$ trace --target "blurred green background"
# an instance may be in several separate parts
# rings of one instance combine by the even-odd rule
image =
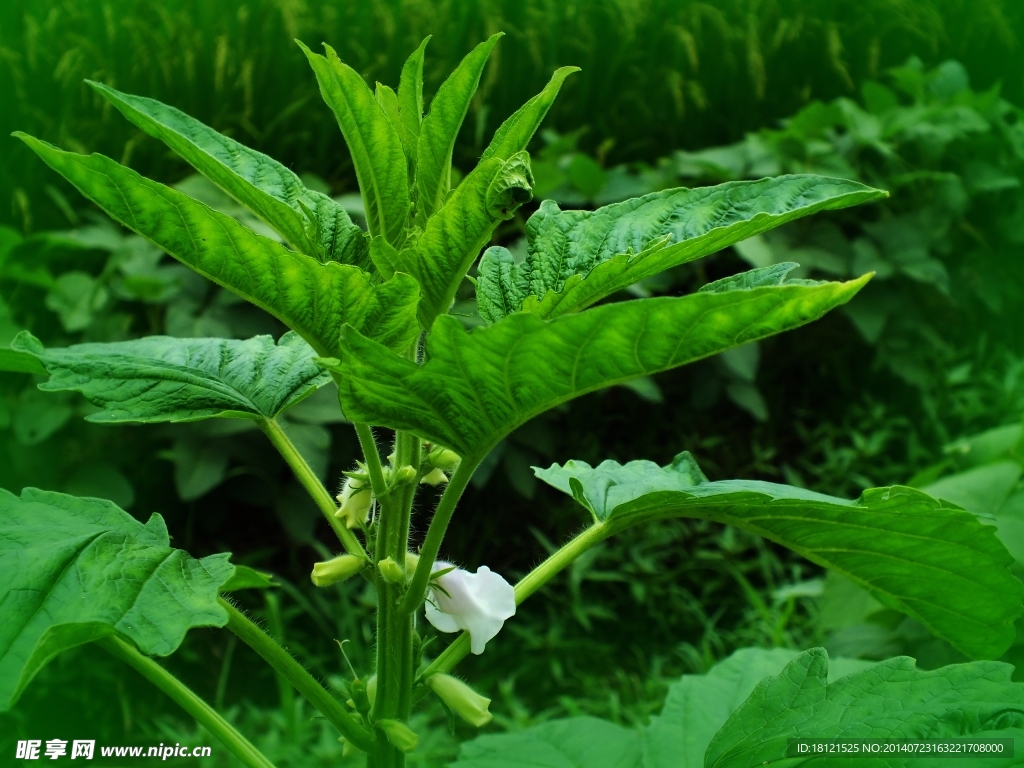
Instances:
[[[474,479],[442,555],[516,578],[585,523],[580,510],[537,484],[529,467],[569,459],[668,460],[690,449],[712,479],[759,477],[853,498],[868,486],[912,483],[988,517],[1014,555],[1024,562],[1021,419],[1024,408],[1024,5],[1006,0],[759,1],[575,0],[364,0],[164,0],[4,0],[0,10],[0,136],[20,129],[72,150],[101,152],[253,224],[237,206],[190,174],[189,167],[124,121],[83,84],[84,77],[169,103],[281,161],[358,212],[354,174],[339,132],[293,39],[328,43],[369,79],[395,84],[404,57],[428,34],[427,96],[476,42],[504,30],[460,139],[455,166],[468,171],[495,127],[564,64],[578,65],[532,149],[537,197],[586,208],[669,187],[802,171],[855,178],[892,192],[884,204],[816,216],[633,287],[636,295],[679,294],[749,266],[796,260],[805,274],[831,279],[874,271],[877,277],[851,305],[802,330],[630,386],[594,394],[522,428],[498,447]],[[834,653],[873,659],[908,652],[927,668],[959,660],[951,648],[835,577],[756,537],[708,523],[669,521],[623,534],[587,555],[520,611],[482,657],[469,659],[460,671],[493,700],[494,729],[513,729],[564,714],[588,713],[632,724],[659,710],[667,681],[684,672],[700,672],[739,646],[825,646]],[[16,491],[27,485],[113,499],[140,518],[162,512],[176,544],[199,556],[222,551],[278,575],[281,590],[245,601],[295,652],[332,675],[344,669],[333,638],[341,639],[359,671],[370,668],[372,598],[361,583],[314,591],[307,578],[312,563],[330,553],[329,531],[269,445],[243,422],[118,428],[86,424],[89,407],[77,396],[38,392],[28,376],[0,375],[0,486]],[[164,254],[112,224],[12,138],[0,149],[0,345],[25,328],[50,345],[154,334],[241,337],[282,331],[275,321],[190,273]],[[95,738],[106,744],[214,743],[144,682],[93,650],[81,648],[51,663],[12,714],[0,716],[0,755],[18,738]],[[221,631],[195,631],[169,665],[209,701],[219,704],[281,766],[342,765],[338,742],[252,655]],[[289,429],[314,468],[333,487],[358,451],[327,390],[288,413]],[[418,765],[442,765],[470,730],[447,733],[443,711],[426,711],[436,733],[417,754]],[[529,208],[495,236],[515,251]],[[209,765],[230,765],[216,748]]]

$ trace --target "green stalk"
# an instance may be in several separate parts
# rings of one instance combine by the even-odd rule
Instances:
[[[142,654],[129,644],[112,635],[95,642],[100,646],[135,669],[180,706],[213,735],[236,757],[248,768],[274,768],[272,763],[229,723],[185,685],[156,662]]]
[[[375,496],[380,502],[387,493],[386,483],[383,474],[379,451],[371,429],[368,425],[361,423],[355,423],[354,425],[360,444],[369,476],[371,488]]]
[[[345,708],[282,647],[232,605],[222,598],[218,602],[228,611],[229,617],[227,627],[282,675],[352,744],[363,751],[370,752],[376,749],[376,743],[372,734],[359,724]]]
[[[459,500],[479,463],[479,459],[464,457],[451,478],[436,508],[421,549],[416,569],[400,608],[405,613],[410,614],[416,610],[423,601],[431,572],[449,523]]]
[[[603,523],[596,523],[575,537],[531,571],[515,585],[515,601],[517,606],[530,596],[587,550],[599,543],[613,533]],[[450,672],[470,651],[470,637],[468,632],[464,632],[447,647],[423,672],[418,679],[422,680],[434,674]]]
[[[334,516],[339,506],[320,481],[277,421],[270,419],[259,420],[261,428],[292,469],[295,475],[316,503],[348,553],[367,559],[367,554],[358,540],[342,521]]]

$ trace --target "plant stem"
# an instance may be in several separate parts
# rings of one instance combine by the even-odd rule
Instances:
[[[346,739],[359,749],[369,752],[376,749],[375,737],[355,720],[347,710],[281,646],[231,604],[221,598],[218,602],[228,611],[229,617],[227,627],[254,650],[278,672],[282,675],[336,727]]]
[[[100,646],[135,669],[180,706],[213,735],[248,768],[274,768],[273,764],[219,714],[185,685],[152,659],[146,657],[129,644],[112,635],[95,642]]]
[[[583,553],[612,534],[603,523],[596,523],[575,537],[531,571],[515,585],[515,601],[517,606],[539,589],[553,577],[569,565]],[[436,673],[447,673],[459,663],[470,651],[470,637],[468,632],[464,632],[447,647],[419,676],[420,681]]]
[[[480,460],[475,458],[464,457],[451,478],[436,508],[421,549],[416,569],[400,608],[404,612],[410,614],[418,608],[424,598],[431,571],[450,521],[460,497],[468,484]]]
[[[379,502],[387,493],[386,483],[383,474],[379,451],[371,429],[368,425],[361,423],[354,423],[355,428],[364,457],[370,479],[371,490]]]
[[[367,554],[353,533],[334,515],[339,506],[314,473],[277,421],[270,419],[262,419],[259,424],[272,443],[292,469],[295,475],[316,503],[348,553],[368,559]]]

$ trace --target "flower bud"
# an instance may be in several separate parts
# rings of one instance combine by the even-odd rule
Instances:
[[[441,468],[435,468],[420,479],[420,483],[434,486],[448,482],[448,477]]]
[[[378,562],[377,566],[380,573],[384,580],[392,584],[404,584],[406,579],[405,569],[394,560],[389,557]]]
[[[377,675],[371,675],[366,682],[366,693],[371,709],[374,704],[377,690]]]
[[[415,749],[418,742],[418,735],[413,731],[404,723],[400,721],[391,719],[383,719],[377,722],[377,726],[383,731],[390,743],[403,753],[408,753]]]
[[[347,528],[351,529],[365,524],[368,519],[369,511],[372,501],[372,493],[368,483],[355,478],[346,478],[342,492],[336,497],[341,506],[335,513],[335,518],[344,519]]]
[[[344,554],[325,562],[314,563],[311,579],[316,587],[326,587],[346,580],[359,572],[366,566],[367,562],[364,558],[349,554]]]
[[[453,472],[458,466],[461,461],[461,457],[450,449],[442,448],[438,446],[433,448],[427,455],[427,461],[435,467],[447,472]]]
[[[405,568],[407,580],[411,579],[413,577],[419,561],[419,556],[411,552],[407,552],[405,558]]]
[[[392,475],[394,485],[411,482],[415,479],[417,472],[412,466],[406,465],[393,470]]]
[[[446,674],[435,674],[426,679],[425,684],[451,709],[473,725],[479,728],[491,721],[492,716],[489,710],[490,699],[483,697],[461,680]]]

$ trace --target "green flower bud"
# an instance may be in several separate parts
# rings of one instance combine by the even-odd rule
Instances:
[[[393,470],[392,476],[394,485],[411,482],[415,479],[417,472],[412,466],[406,465]]]
[[[373,675],[366,681],[366,693],[371,709],[374,704],[377,690],[377,675]]]
[[[427,461],[435,467],[447,472],[452,472],[457,468],[461,461],[461,457],[452,450],[439,447],[435,447],[427,454]]]
[[[448,478],[444,471],[439,468],[435,468],[420,479],[420,483],[434,486],[448,482]]]
[[[492,716],[489,710],[490,699],[484,697],[475,692],[470,686],[458,679],[446,674],[435,674],[426,679],[425,684],[451,709],[473,725],[479,728],[491,721]]]
[[[377,722],[377,726],[383,731],[390,743],[403,753],[408,753],[415,749],[418,742],[418,735],[413,731],[404,723],[400,721],[391,719],[383,719]]]
[[[346,580],[361,571],[367,564],[366,559],[350,554],[345,554],[328,561],[315,563],[311,576],[312,581],[316,587],[326,587]]]
[[[411,579],[415,571],[419,561],[419,556],[411,552],[407,552],[405,559],[405,567],[407,579]]]
[[[389,557],[378,562],[377,566],[380,573],[384,580],[392,584],[405,584],[406,576],[404,568],[391,558]]]

